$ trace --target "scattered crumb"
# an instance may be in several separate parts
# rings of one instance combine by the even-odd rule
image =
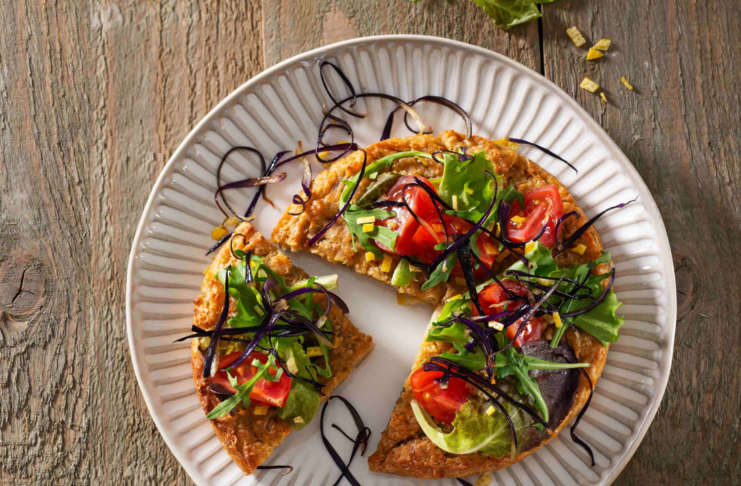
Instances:
[[[629,90],[632,91],[634,90],[634,86],[628,82],[625,76],[621,76],[620,80],[623,85]]]
[[[586,40],[576,26],[572,26],[566,30],[567,35],[572,41],[576,47],[580,47],[586,44]]]
[[[603,102],[604,103],[608,103],[608,100],[604,92],[600,92],[599,94],[600,98]]]
[[[602,51],[606,51],[610,48],[611,44],[611,40],[603,38],[598,41],[598,42],[594,44],[593,49],[597,49]]]
[[[589,78],[585,77],[580,84],[580,88],[584,89],[589,92],[591,93],[595,93],[599,90],[600,86],[600,85]]]
[[[605,56],[603,52],[599,50],[594,48],[590,48],[585,59],[590,61],[592,60],[596,60],[601,58]]]
[[[487,486],[491,483],[492,479],[492,477],[490,473],[485,473],[478,478],[475,484],[475,486]]]

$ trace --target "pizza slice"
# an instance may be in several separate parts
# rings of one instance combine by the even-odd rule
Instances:
[[[317,411],[320,401],[329,395],[372,349],[372,339],[357,330],[346,316],[347,306],[330,290],[336,287],[336,276],[311,278],[280,252],[248,223],[242,223],[217,254],[205,273],[200,296],[196,299],[191,351],[193,375],[199,400],[224,448],[246,474],[252,473],[292,431],[307,425]]]
[[[548,248],[536,242],[524,254],[526,262],[517,261],[495,278],[480,284],[476,304],[470,293],[453,296],[437,309],[426,332],[426,337],[375,453],[368,459],[372,471],[425,478],[462,477],[501,469],[519,461],[547,443],[576,418],[587,403],[605,364],[609,342],[614,341],[623,322],[616,314],[619,303],[612,289],[612,273],[609,269],[609,255],[567,266],[556,265]]]

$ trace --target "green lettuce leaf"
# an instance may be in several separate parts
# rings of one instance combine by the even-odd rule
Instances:
[[[433,420],[419,403],[414,400],[410,403],[415,417],[427,437],[436,445],[444,451],[455,454],[464,454],[478,452],[489,454],[499,457],[509,454],[512,450],[512,439],[511,430],[505,416],[498,410],[491,415],[486,414],[485,405],[470,399],[458,411],[452,423],[453,430],[446,433],[439,429]],[[521,412],[509,403],[503,402],[503,406],[515,425],[515,432],[519,438],[527,423]]]
[[[554,0],[474,0],[475,3],[486,12],[486,14],[492,18],[495,25],[507,29],[513,26],[528,22],[542,16],[542,15],[536,4],[550,3]]]

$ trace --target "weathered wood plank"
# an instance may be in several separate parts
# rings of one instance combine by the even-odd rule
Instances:
[[[470,1],[445,2],[441,1],[426,1],[414,3],[409,0],[398,0],[378,2],[359,0],[336,2],[329,0],[322,0],[314,2],[297,2],[289,0],[278,0],[263,2],[264,20],[264,57],[266,67],[309,49],[354,37],[395,33],[435,35],[468,42],[503,53],[536,70],[540,69],[540,52],[537,22],[515,28],[508,33],[496,28],[488,17]]]
[[[46,3],[5,1],[0,9],[0,131],[0,255],[0,484],[110,484],[114,483],[167,484],[188,482],[185,474],[165,446],[145,408],[132,371],[124,327],[125,263],[135,226],[153,181],[163,164],[194,123],[228,93],[262,69],[261,3],[236,1],[201,5],[176,2],[104,2],[88,7],[76,2]]]
[[[643,443],[616,484],[736,484],[741,476],[741,442],[738,411],[741,400],[741,373],[737,365],[741,346],[741,327],[737,324],[741,308],[741,288],[736,274],[741,255],[741,158],[739,154],[740,105],[737,84],[741,54],[737,47],[741,34],[737,3],[733,0],[701,2],[633,1],[608,0],[599,3],[562,0],[544,9],[544,74],[577,99],[624,150],[651,189],[664,218],[677,265],[679,316],[672,373],[661,408]],[[604,36],[614,41],[607,57],[595,63],[584,61],[585,49],[576,49],[563,31],[576,24],[591,43]],[[603,85],[610,103],[605,105],[595,96],[577,88],[584,74]],[[622,74],[635,85],[636,92],[628,92],[619,82]]]

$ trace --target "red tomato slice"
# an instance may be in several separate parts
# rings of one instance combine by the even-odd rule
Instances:
[[[532,317],[524,326],[517,338],[513,343],[515,346],[520,347],[526,343],[540,340],[542,333],[542,327],[543,327],[541,319],[537,317]],[[519,320],[508,326],[505,334],[510,340],[514,338],[521,320]]]
[[[516,295],[527,298],[530,293],[528,287],[524,283],[513,280],[506,279],[501,281],[502,286],[495,282],[483,289],[479,294],[479,301],[484,311],[488,315],[500,313],[506,310],[515,310],[524,302],[512,297],[501,287],[503,286],[509,291]]]
[[[403,197],[422,223],[417,222],[406,208],[393,208],[395,216],[387,219],[380,223],[399,233],[393,253],[413,257],[424,263],[431,263],[442,251],[434,249],[436,245],[445,241],[446,229],[451,236],[464,233],[470,229],[471,224],[463,219],[455,216],[442,214],[442,222],[433,201],[429,194],[423,189],[418,186],[409,187],[404,191],[405,186],[415,182],[415,178],[411,176],[403,176],[387,191],[386,200],[401,201]],[[479,234],[476,241],[481,258],[486,266],[491,267],[498,253],[498,245],[492,238],[485,234]],[[426,178],[418,177],[434,191],[434,187]],[[485,269],[479,269],[476,274],[477,278],[485,275]],[[384,251],[391,252],[387,247],[375,242]],[[461,275],[460,269],[456,267],[455,274]]]
[[[484,311],[489,315],[516,309],[522,305],[523,301],[511,297],[500,285],[495,282],[484,289],[479,294],[480,302]],[[542,321],[537,317],[532,317],[524,326],[522,330],[515,340],[513,345],[520,347],[527,342],[536,341],[541,338],[542,330]],[[528,287],[523,283],[512,280],[502,280],[502,285],[508,290],[514,294],[524,297],[528,297],[530,293]],[[519,320],[508,326],[505,334],[509,339],[513,339],[521,321]]]
[[[507,228],[508,238],[512,241],[521,243],[529,241],[536,237],[545,224],[545,229],[539,240],[542,244],[549,247],[555,245],[555,226],[563,214],[563,204],[557,186],[553,185],[547,185],[535,189],[524,194],[525,210],[521,209],[518,203],[513,204],[512,215],[524,218],[523,222],[517,222],[510,219]]]
[[[470,393],[463,378],[450,377],[446,388],[442,388],[436,380],[444,374],[440,371],[425,371],[420,367],[410,375],[410,383],[414,397],[421,406],[433,417],[445,423],[452,423],[456,413],[467,400]]]
[[[250,392],[250,399],[268,406],[283,407],[290,391],[291,379],[287,374],[283,373],[280,379],[274,382],[267,381],[263,378],[259,379]],[[250,364],[255,358],[264,364],[267,360],[267,356],[262,353],[255,351],[244,361],[229,372],[237,378],[238,384],[243,384],[253,377],[258,369]],[[209,380],[224,387],[233,393],[237,391],[230,384],[225,370],[240,357],[241,352],[234,352],[222,357],[219,361],[218,372]],[[267,372],[275,376],[276,369],[270,368]]]

